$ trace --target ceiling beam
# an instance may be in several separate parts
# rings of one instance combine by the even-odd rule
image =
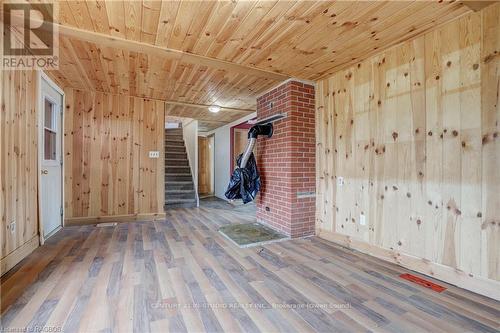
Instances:
[[[85,30],[69,26],[54,23],[60,35],[69,38],[94,43],[106,47],[114,48],[176,60],[192,64],[206,66],[212,68],[264,78],[276,81],[283,81],[291,77],[286,75],[245,65],[238,64],[231,62],[194,54],[183,51],[132,40],[125,39],[120,37],[108,35],[92,31]]]
[[[488,6],[496,2],[497,1],[480,1],[471,0],[467,1],[462,1],[463,6],[464,5],[475,12],[479,11]]]
[[[185,102],[175,101],[168,101],[168,100],[164,102],[169,105],[179,106],[186,107],[202,108],[206,110],[207,110],[210,105],[202,104],[198,104]],[[220,106],[221,110],[221,111],[232,112],[244,112],[251,113],[256,111],[255,109],[251,109],[233,108]]]

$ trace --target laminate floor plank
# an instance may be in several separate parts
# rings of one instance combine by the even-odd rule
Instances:
[[[112,227],[97,227],[93,225],[65,227],[1,278],[1,329],[6,331],[48,329],[70,332],[298,332],[386,332],[421,331],[444,332],[454,331],[495,332],[500,331],[500,302],[429,278],[447,288],[443,293],[438,293],[400,278],[408,270],[315,237],[291,240],[249,248],[238,248],[217,231],[221,225],[255,222],[255,206],[231,204],[220,200],[202,200],[199,208],[170,209],[163,220],[122,223]]]

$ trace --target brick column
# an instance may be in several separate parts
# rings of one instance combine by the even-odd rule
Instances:
[[[288,117],[274,123],[274,136],[270,139],[259,137],[257,147],[257,164],[261,173],[262,185],[261,192],[257,199],[257,220],[283,232],[292,237],[300,237],[314,234],[315,228],[315,197],[309,193],[315,193],[315,97],[314,86],[295,81],[288,81],[257,99],[257,116],[259,120],[278,113],[286,113]]]

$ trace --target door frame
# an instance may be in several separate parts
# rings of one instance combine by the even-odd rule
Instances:
[[[55,229],[50,235],[54,234],[64,226],[64,178],[64,125],[65,95],[63,90],[50,78],[45,74],[43,70],[38,70],[37,81],[38,85],[37,89],[38,109],[37,125],[38,135],[38,148],[37,152],[38,174],[37,181],[38,193],[37,197],[38,211],[38,226],[40,245],[44,245],[45,241],[43,226],[43,219],[41,203],[41,189],[42,181],[41,177],[42,157],[42,152],[43,132],[40,127],[40,124],[43,124],[43,108],[44,104],[42,100],[42,84],[44,80],[55,90],[62,95],[60,121],[60,136],[61,172],[61,205],[62,209],[61,222],[60,226]]]

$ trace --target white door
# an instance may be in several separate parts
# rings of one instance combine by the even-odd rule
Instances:
[[[62,226],[62,138],[62,111],[63,95],[48,81],[42,75],[41,80],[41,103],[40,128],[41,134],[39,150],[41,155],[40,161],[41,161],[40,169],[41,173],[40,184],[40,195],[41,223],[43,231],[43,240],[49,237]]]

